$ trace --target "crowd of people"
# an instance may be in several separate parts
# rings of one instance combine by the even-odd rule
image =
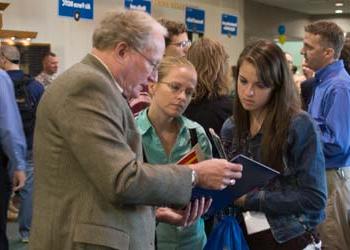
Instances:
[[[207,239],[214,240],[210,232],[221,225],[222,213],[208,218],[204,216],[211,206],[212,197],[191,198],[192,189],[196,187],[215,190],[221,190],[234,185],[244,174],[244,166],[228,161],[238,154],[242,154],[279,172],[278,176],[265,185],[257,188],[232,201],[229,206],[234,212],[225,215],[237,218],[243,239],[232,237],[234,245],[244,245],[253,250],[350,249],[350,114],[341,111],[343,107],[350,107],[349,44],[345,39],[343,30],[333,21],[317,21],[306,25],[301,53],[304,58],[303,67],[305,78],[297,81],[293,74],[292,57],[271,40],[259,39],[249,42],[240,54],[232,73],[228,61],[228,54],[221,42],[208,38],[201,38],[191,43],[183,23],[164,19],[156,20],[144,12],[128,10],[108,13],[94,30],[92,37],[93,48],[82,60],[57,76],[58,58],[52,51],[43,57],[43,71],[34,78],[21,70],[21,55],[16,46],[2,45],[0,51],[0,151],[0,250],[9,250],[6,233],[7,213],[12,193],[17,192],[20,198],[18,217],[20,235],[23,242],[29,242],[29,250],[118,249],[198,250],[206,248]],[[209,131],[210,127],[221,137],[226,158],[222,160]],[[250,221],[262,220],[268,226],[252,233],[247,228],[248,214]],[[184,160],[184,156],[195,152],[194,160]]]

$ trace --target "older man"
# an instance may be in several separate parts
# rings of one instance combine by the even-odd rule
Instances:
[[[301,51],[305,58],[305,62],[311,69],[315,71],[315,79],[313,85],[313,94],[308,107],[308,111],[319,127],[323,144],[323,150],[325,158],[328,192],[328,199],[325,222],[319,228],[324,247],[326,249],[338,250],[343,249],[349,249],[350,245],[350,139],[350,112],[340,112],[345,108],[350,107],[350,77],[344,67],[343,60],[338,60],[345,40],[343,31],[337,24],[327,21],[319,21],[310,24],[305,27],[304,45]]]
[[[154,206],[165,206],[181,207],[189,202],[193,185],[209,188],[220,189],[234,183],[234,179],[240,177],[241,166],[222,160],[211,160],[188,166],[169,165],[165,166],[144,164],[142,160],[142,145],[133,116],[124,97],[138,96],[138,85],[155,80],[159,62],[163,56],[165,28],[146,13],[134,11],[126,11],[107,15],[95,30],[93,36],[93,49],[83,60],[66,71],[47,89],[38,108],[34,148],[35,170],[34,214],[29,248],[33,250],[106,249],[154,249],[155,219]]]

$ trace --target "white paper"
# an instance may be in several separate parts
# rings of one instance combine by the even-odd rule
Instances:
[[[264,213],[259,212],[247,211],[249,212],[244,212],[243,215],[247,231],[248,235],[260,232],[266,230],[270,228],[270,226]]]

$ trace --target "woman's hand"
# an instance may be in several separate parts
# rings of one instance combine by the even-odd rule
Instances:
[[[197,199],[191,202],[183,209],[174,209],[167,207],[161,207],[157,209],[156,213],[156,217],[158,221],[179,226],[187,227],[192,225],[197,219],[207,212],[212,202],[212,199],[207,199],[203,197],[201,199]]]

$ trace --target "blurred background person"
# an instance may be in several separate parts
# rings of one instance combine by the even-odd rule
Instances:
[[[305,59],[303,59],[302,68],[303,75],[303,79],[300,85],[300,93],[301,97],[302,105],[303,110],[307,111],[308,110],[308,106],[313,93],[313,91],[315,80],[314,75],[314,71],[310,68],[308,66],[305,62]]]
[[[165,39],[165,43],[166,47],[164,56],[185,56],[187,52],[189,47],[191,46],[191,42],[188,38],[187,30],[185,24],[181,22],[169,20],[167,19],[159,19],[158,21],[166,28],[168,32],[168,36]]]
[[[189,103],[195,90],[197,83],[197,74],[192,64],[183,57],[170,57],[164,57],[159,67],[158,82],[149,84],[149,89],[152,99],[149,107],[140,113],[136,120],[142,139],[145,161],[152,164],[164,164],[175,163],[188,153],[198,143],[205,159],[212,158],[210,142],[203,128],[197,123],[186,118],[182,115]],[[200,218],[191,225],[185,225],[188,227],[180,227],[160,222],[156,228],[157,250],[163,250],[173,249],[188,250],[203,249],[206,242],[206,238],[203,219]],[[202,212],[204,207],[206,208],[209,206],[203,206],[207,203],[204,199],[199,202]],[[157,208],[158,217],[165,208]]]
[[[22,242],[27,243],[29,240],[30,226],[31,228],[32,210],[33,176],[33,160],[32,153],[35,122],[35,115],[37,106],[44,91],[44,87],[32,77],[24,73],[20,68],[20,53],[16,46],[3,45],[1,48],[1,67],[7,72],[11,79],[15,90],[17,103],[20,113],[27,145],[26,164],[26,180],[25,185],[19,192],[20,199],[19,216],[18,214],[19,224],[19,232]]]
[[[25,183],[26,153],[26,144],[22,124],[15,97],[13,84],[10,78],[6,72],[0,69],[0,250],[9,250],[8,240],[6,234],[7,216],[8,206],[10,198],[12,192],[18,190],[23,187]]]
[[[350,73],[350,40],[347,40],[344,45],[340,55],[340,59],[342,59],[344,64],[344,66],[345,68],[349,75]]]
[[[43,84],[43,85],[45,88],[52,83],[56,76],[55,74],[56,74],[58,70],[59,60],[55,53],[51,52],[50,52],[44,56],[42,61],[42,65],[43,69],[41,73],[40,74],[36,76],[36,80]]]
[[[229,76],[230,72],[230,68],[228,62],[228,55],[223,46],[220,42],[207,38],[202,38],[193,43],[193,44],[188,51],[187,56],[188,60],[194,65],[198,75],[198,83],[193,97],[184,114],[188,118],[197,122],[203,126],[212,143],[211,137],[209,134],[209,128],[213,128],[216,133],[219,134],[223,123],[232,113],[233,104],[233,99],[229,96],[230,92],[230,86],[232,83]],[[213,147],[213,157],[218,158],[219,155],[215,147]]]

